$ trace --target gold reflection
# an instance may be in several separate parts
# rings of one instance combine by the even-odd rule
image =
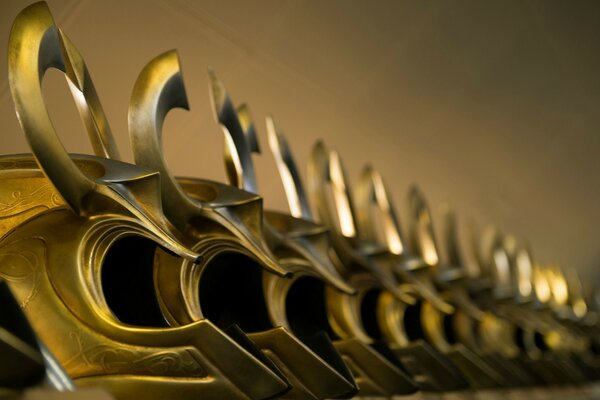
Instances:
[[[404,249],[398,228],[392,218],[384,218],[382,220],[385,237],[389,251],[394,254],[399,255],[403,253]],[[373,174],[374,184],[374,193],[377,199],[377,202],[380,207],[380,209],[384,216],[389,216],[393,214],[388,196],[381,174],[377,173]]]
[[[533,270],[534,288],[536,296],[540,302],[545,303],[549,302],[551,300],[552,296],[549,280],[552,276],[548,275],[549,270],[544,270],[538,265],[536,265]]]
[[[581,298],[577,298],[579,299],[575,300],[572,306],[573,311],[575,314],[577,318],[583,318],[586,314],[588,309],[586,302]]]
[[[267,117],[266,122],[268,137],[268,142],[275,160],[283,185],[290,212],[293,217],[312,220],[312,215],[309,209],[307,201],[295,165],[290,166],[291,152],[287,145],[287,141],[283,135],[278,132],[273,120],[271,117]]]
[[[433,267],[438,264],[439,260],[432,232],[431,221],[430,215],[423,207],[418,214],[418,233],[420,240],[422,256],[425,262]]]
[[[527,250],[521,248],[518,253],[516,258],[516,262],[518,282],[518,289],[521,296],[526,297],[530,296],[532,293],[532,271],[533,267],[532,265],[530,256]]]
[[[504,286],[510,284],[510,262],[506,253],[503,248],[496,248],[493,253],[493,257],[496,269],[496,276],[499,285]]]
[[[561,271],[557,267],[553,267],[552,272],[551,289],[554,300],[557,304],[562,306],[567,304],[568,300],[569,294],[567,283],[565,278]]]
[[[341,160],[338,153],[332,150],[330,161],[330,175],[334,199],[339,219],[341,233],[347,237],[352,237],[356,236],[356,230],[354,223],[353,216],[347,193],[346,181],[341,163]]]

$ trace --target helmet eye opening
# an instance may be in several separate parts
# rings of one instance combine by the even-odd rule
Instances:
[[[296,279],[291,285],[287,293],[285,302],[286,312],[286,316],[291,329],[294,333],[302,337],[314,335],[321,331],[325,331],[332,338],[338,338],[331,327],[328,321],[325,293],[325,283],[315,277],[303,276]]]
[[[117,239],[109,248],[102,262],[101,275],[101,282],[103,294],[107,305],[118,320],[129,325],[160,328],[169,326],[161,310],[156,290],[154,278],[154,259],[158,245],[151,240],[143,237],[130,235]]]
[[[448,343],[452,345],[457,343],[456,333],[454,325],[455,321],[455,314],[447,314],[442,317],[443,331],[445,339]]]
[[[371,338],[378,340],[382,339],[383,335],[379,323],[377,316],[377,311],[379,299],[382,292],[380,288],[371,288],[363,295],[360,304],[361,319],[364,329]]]
[[[212,257],[205,266],[199,281],[198,294],[202,315],[220,328],[226,329],[235,324],[239,326],[244,332],[255,332],[267,330],[273,328],[265,301],[263,287],[263,269],[260,264],[244,254],[233,252],[222,252]]]
[[[421,301],[417,301],[414,305],[407,305],[405,309],[403,318],[404,326],[404,330],[406,334],[409,341],[426,340],[426,336],[424,330],[422,322],[422,307],[423,303]]]

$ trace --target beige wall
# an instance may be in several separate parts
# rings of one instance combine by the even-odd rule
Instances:
[[[169,117],[165,130],[166,154],[175,173],[224,180],[221,158],[222,137],[209,108],[206,67],[212,65],[237,102],[249,102],[265,148],[264,116],[271,112],[288,135],[299,162],[304,166],[312,143],[320,137],[341,152],[353,181],[366,161],[371,161],[385,176],[400,207],[410,182],[419,182],[433,206],[446,202],[455,207],[462,221],[471,217],[480,225],[495,223],[504,230],[529,239],[540,262],[555,262],[579,268],[586,276],[600,277],[600,206],[600,112],[600,52],[599,3],[548,2],[382,1],[166,1],[92,1],[50,0],[55,19],[83,53],[124,157],[131,160],[126,124],[127,105],[133,82],[146,61],[171,47],[179,49],[192,112],[176,111]],[[51,72],[44,84],[52,115],[70,152],[91,151],[61,75]],[[0,61],[0,153],[28,151],[16,119],[6,80],[6,63]],[[269,151],[258,159],[259,185],[269,207],[285,209],[284,196]],[[29,1],[1,1],[0,6],[0,52],[6,60],[6,43],[12,19]]]

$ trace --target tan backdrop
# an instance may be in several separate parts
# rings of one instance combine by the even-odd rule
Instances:
[[[600,50],[600,3],[529,1],[490,2],[442,1],[387,2],[313,1],[195,1],[175,0],[97,1],[49,0],[55,19],[84,55],[123,155],[132,160],[126,128],[128,98],[138,72],[149,59],[173,47],[180,51],[192,112],[176,111],[168,118],[164,139],[169,164],[177,174],[224,180],[221,133],[212,117],[207,88],[207,66],[212,65],[237,102],[249,102],[266,151],[264,117],[270,112],[287,134],[303,170],[313,141],[321,138],[341,152],[353,181],[366,161],[371,161],[386,177],[398,207],[402,206],[408,186],[417,181],[436,208],[444,202],[456,208],[462,222],[471,218],[482,226],[493,222],[505,231],[529,239],[540,263],[554,262],[576,267],[586,276],[599,278],[600,168]],[[6,44],[12,19],[30,1],[1,1],[0,6],[0,112],[1,153],[26,152],[27,146],[17,122],[6,80]],[[70,152],[91,152],[63,78],[52,72],[44,83],[53,118]],[[268,207],[285,209],[286,203],[269,151],[257,159],[260,187]]]

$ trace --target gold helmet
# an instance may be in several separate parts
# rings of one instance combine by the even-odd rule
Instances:
[[[284,371],[292,386],[289,397],[334,398],[351,396],[355,391],[355,385],[351,374],[326,337],[316,337],[310,342],[301,340],[290,331],[290,325],[277,316],[286,311],[280,309],[279,297],[271,293],[269,282],[280,282],[285,286],[289,281],[290,265],[283,263],[270,249],[270,241],[264,234],[262,199],[256,194],[231,186],[196,178],[176,178],[171,175],[162,156],[161,140],[163,120],[170,109],[177,107],[188,108],[177,52],[169,51],[155,58],[143,69],[134,86],[129,115],[130,131],[135,158],[137,163],[160,171],[165,180],[162,192],[165,213],[172,223],[184,231],[189,240],[195,242],[194,249],[206,257],[199,263],[182,262],[163,252],[157,262],[157,285],[161,301],[174,324],[206,319],[223,328],[234,325],[249,333],[250,338]],[[215,106],[223,106],[223,101],[215,100]],[[217,95],[226,97],[226,93],[222,90]],[[243,136],[233,136],[244,141]],[[231,107],[226,101],[224,106]]]

